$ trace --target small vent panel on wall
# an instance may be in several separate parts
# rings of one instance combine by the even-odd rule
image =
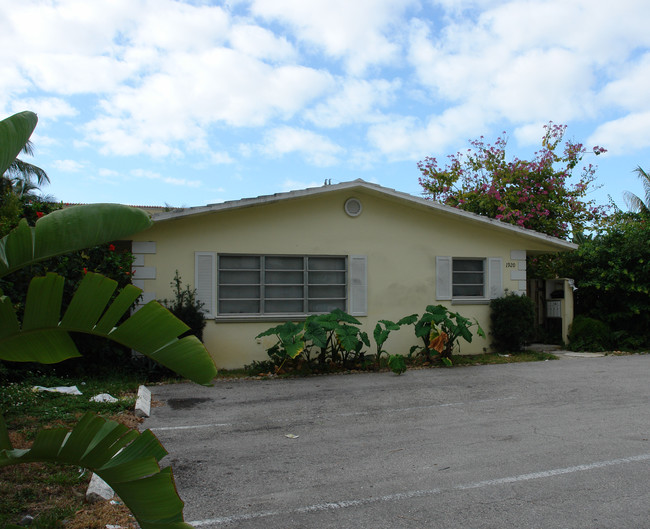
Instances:
[[[344,208],[346,213],[351,217],[355,217],[361,214],[362,209],[362,205],[359,199],[353,198],[349,198],[345,203]]]

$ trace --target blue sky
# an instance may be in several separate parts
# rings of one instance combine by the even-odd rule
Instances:
[[[601,145],[610,152],[584,161],[598,163],[597,182],[603,186],[589,197],[605,204],[608,194],[623,208],[622,190],[642,195],[642,186],[632,171],[638,164],[650,171],[650,3],[645,0],[491,0],[231,0],[225,1],[129,0],[0,0],[0,106],[4,117],[22,110],[34,110],[40,118],[33,140],[37,156],[28,160],[47,170],[52,182],[44,191],[65,202],[118,202],[140,205],[193,206],[320,185],[328,178],[334,183],[360,178],[419,196],[417,161],[431,155],[440,159],[468,147],[468,140],[483,136],[490,142],[506,130],[511,153],[529,159],[539,146],[545,122],[568,124],[567,136],[588,146]]]

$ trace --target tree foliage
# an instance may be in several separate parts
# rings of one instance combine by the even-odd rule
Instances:
[[[639,165],[635,170],[639,179],[641,180],[644,190],[644,198],[640,197],[628,191],[624,191],[624,199],[630,211],[642,214],[646,216],[650,215],[650,175],[642,168]]]
[[[588,151],[582,144],[564,139],[566,126],[549,123],[545,128],[541,148],[530,161],[513,158],[510,162],[506,158],[507,140],[504,133],[493,145],[486,143],[483,138],[470,142],[472,148],[464,152],[449,156],[449,161],[444,168],[439,167],[437,159],[429,156],[417,164],[422,175],[419,180],[425,194],[432,199],[448,205],[530,229],[553,236],[568,239],[572,232],[579,233],[589,226],[599,222],[606,214],[606,209],[585,198],[595,179],[596,167],[591,164],[584,167],[576,184],[568,182]],[[597,155],[606,150],[596,145],[591,152]]]
[[[530,261],[532,269],[538,268],[536,275],[542,277],[551,269],[557,276],[573,278],[577,289],[574,293],[575,313],[606,322],[613,334],[613,342],[619,348],[633,348],[650,346],[650,220],[640,214],[619,212],[610,219],[610,226],[600,233],[585,238],[575,252],[554,256],[552,260],[535,258]]]

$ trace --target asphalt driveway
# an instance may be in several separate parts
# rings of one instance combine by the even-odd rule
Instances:
[[[154,399],[161,403],[143,425],[153,430],[171,454],[163,462],[172,465],[180,495],[186,503],[185,519],[196,527],[283,528],[650,528],[650,355],[622,357],[575,358],[537,363],[410,371],[399,377],[389,373],[341,375],[297,379],[221,381],[209,388],[188,384],[151,387]]]

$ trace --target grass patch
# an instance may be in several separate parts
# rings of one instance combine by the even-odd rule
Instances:
[[[61,427],[70,428],[85,412],[89,411],[135,428],[139,421],[132,413],[141,379],[115,376],[111,378],[96,379],[27,375],[23,381],[0,386],[0,407],[7,425],[14,448],[29,448],[39,429]],[[91,473],[77,467],[44,463],[31,463],[0,468],[0,528],[10,523],[17,524],[26,515],[34,516],[31,528],[76,528],[104,527],[108,524],[115,524],[116,508],[84,504],[85,494]],[[60,386],[77,386],[83,395],[74,395],[34,391],[33,386],[55,387]],[[90,402],[90,398],[101,393],[107,393],[119,399],[117,403],[102,403]],[[93,512],[88,517],[97,521],[90,525],[86,522],[79,526],[76,521],[82,512]],[[130,516],[127,509],[122,506],[121,518]],[[96,509],[102,509],[104,517],[96,515]]]
[[[462,366],[485,365],[530,362],[553,360],[557,360],[558,356],[550,353],[530,351],[514,353],[505,354],[489,353],[477,355],[460,355],[452,356],[453,365]]]

